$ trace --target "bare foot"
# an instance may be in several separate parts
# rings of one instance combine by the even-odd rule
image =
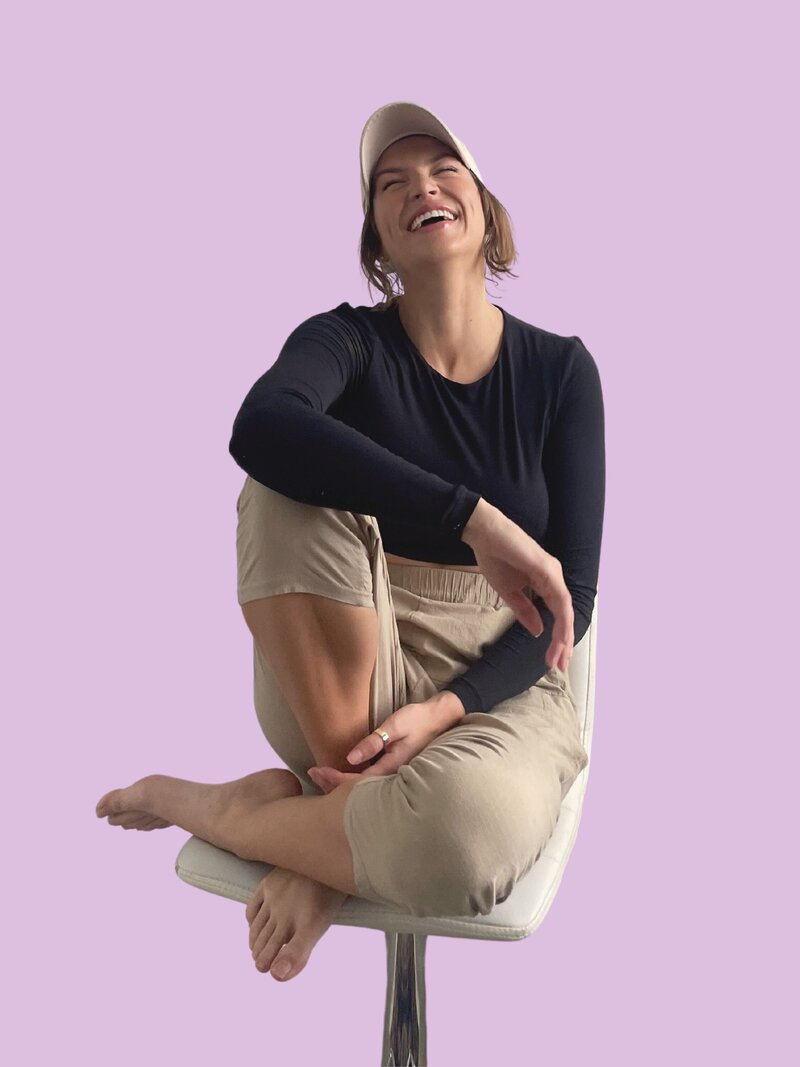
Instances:
[[[108,816],[109,825],[119,825],[126,829],[148,830],[169,827],[172,823],[148,810],[152,805],[152,800],[150,784],[157,776],[149,776],[138,781],[125,789],[115,789],[104,795],[96,804],[96,815],[100,818]]]
[[[223,809],[232,796],[248,797],[264,802],[302,794],[302,786],[293,773],[285,768],[275,768],[253,773],[231,782],[218,784],[198,783],[163,775],[150,775],[140,779],[130,786],[108,792],[96,804],[96,815],[100,818],[107,817],[110,825],[118,825],[126,829],[149,830],[192,822],[202,824],[208,820],[213,821],[215,812]]]
[[[250,928],[250,948],[258,970],[271,972],[275,980],[285,981],[296,976],[305,966],[313,948],[329,927],[348,895],[298,873],[274,867],[259,884],[247,906],[246,915]],[[101,798],[96,807],[97,817],[107,817],[109,824],[129,829],[151,830],[175,824],[163,816],[174,809],[180,820],[212,818],[214,809],[223,805],[231,795],[248,796],[263,802],[302,794],[302,788],[298,780],[287,768],[276,768],[254,773],[229,783],[206,785],[160,775],[150,775],[123,789],[112,790]],[[278,975],[276,958],[290,964],[288,975]]]
[[[250,925],[249,944],[257,969],[262,972],[269,970],[276,980],[287,981],[299,974],[304,968],[315,945],[330,926],[336,914],[347,898],[347,894],[312,880],[298,873],[275,867],[259,884],[246,909],[246,918]],[[278,967],[288,963],[287,973],[279,973]]]

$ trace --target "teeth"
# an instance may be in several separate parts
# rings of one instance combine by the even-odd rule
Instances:
[[[446,210],[438,209],[434,209],[417,217],[413,222],[410,228],[412,232],[418,229],[425,220],[432,217],[441,217],[454,221],[456,216],[453,213]]]

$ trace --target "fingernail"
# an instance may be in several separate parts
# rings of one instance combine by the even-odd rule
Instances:
[[[361,759],[361,751],[357,749],[349,754],[348,759],[351,762],[359,762]]]

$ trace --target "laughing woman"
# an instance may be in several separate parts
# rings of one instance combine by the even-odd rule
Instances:
[[[256,713],[267,740],[286,766],[258,771],[234,782],[210,785],[155,774],[104,795],[95,810],[111,824],[145,831],[173,824],[241,857],[274,865],[246,907],[250,947],[256,966],[283,981],[298,974],[348,894],[420,915],[486,915],[534,864],[553,832],[563,798],[587,762],[567,671],[574,646],[589,628],[597,589],[605,491],[604,413],[598,368],[579,336],[561,336],[516,317],[487,298],[486,273],[508,273],[516,253],[503,205],[485,188],[472,154],[439,118],[414,103],[382,106],[366,123],[361,137],[362,268],[384,299],[374,306],[341,305],[307,318],[290,333],[274,363],[251,387],[234,422],[229,452],[247,475],[237,502],[238,599],[253,640]]]

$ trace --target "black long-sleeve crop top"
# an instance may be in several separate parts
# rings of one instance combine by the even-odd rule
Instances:
[[[590,625],[597,588],[605,496],[604,406],[600,379],[595,361],[578,336],[565,337],[524,322],[503,309],[504,329],[498,359],[486,375],[471,383],[455,383],[431,367],[405,333],[396,304],[386,311],[345,303],[307,319],[291,332],[273,365],[253,384],[235,418],[229,450],[238,465],[257,481],[297,501],[376,516],[385,551],[414,560],[475,566],[475,555],[460,535],[481,497],[497,507],[560,561],[574,607],[576,646]],[[539,596],[534,598],[545,628],[538,639],[516,619],[484,655],[444,687],[459,696],[467,712],[484,711],[534,685],[549,670],[545,659],[555,618]]]

